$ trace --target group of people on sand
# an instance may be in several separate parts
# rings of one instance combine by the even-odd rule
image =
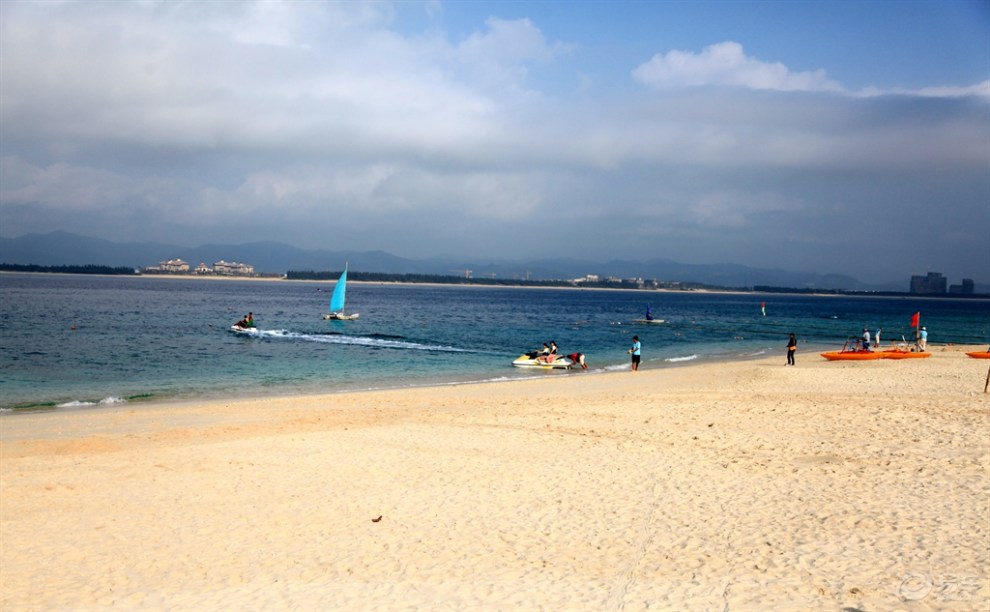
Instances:
[[[870,351],[872,346],[872,349],[879,349],[881,344],[881,337],[882,329],[878,328],[872,338],[872,345],[870,332],[868,328],[864,328],[861,338],[862,351]],[[927,332],[926,327],[922,326],[917,330],[916,337],[916,349],[919,351],[925,351],[927,347]]]
[[[244,329],[255,328],[253,313],[249,312],[245,317],[235,323],[234,326]]]
[[[860,350],[865,351],[869,351],[880,348],[882,329],[878,328],[872,336],[868,328],[864,328],[863,333],[860,339]],[[794,355],[796,351],[797,343],[795,334],[791,333],[787,344],[787,361],[786,365],[795,365]],[[927,347],[927,332],[926,327],[922,326],[917,330],[916,347],[918,351],[925,351]]]

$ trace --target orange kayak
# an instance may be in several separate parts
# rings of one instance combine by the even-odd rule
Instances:
[[[835,352],[831,352],[821,353],[821,356],[829,360],[848,360],[852,361],[873,360],[880,359],[882,354],[881,352],[863,351],[839,351]]]
[[[979,352],[969,352],[965,353],[972,358],[983,359],[990,359],[990,351],[983,351]]]
[[[899,359],[922,358],[926,358],[930,356],[929,352],[922,351],[914,352],[895,349],[882,351],[882,358],[887,359]]]

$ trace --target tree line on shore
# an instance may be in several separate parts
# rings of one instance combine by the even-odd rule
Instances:
[[[32,264],[14,264],[0,263],[0,271],[23,272],[48,273],[87,274],[112,275],[139,275],[138,271],[131,267],[116,267],[90,264],[82,265],[70,265],[48,266]]]

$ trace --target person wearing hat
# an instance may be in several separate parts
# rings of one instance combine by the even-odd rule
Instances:
[[[868,328],[864,328],[862,338],[862,350],[866,351],[870,351],[870,333]]]
[[[925,351],[927,343],[927,332],[925,327],[921,327],[919,333],[919,338],[918,343],[920,351]]]

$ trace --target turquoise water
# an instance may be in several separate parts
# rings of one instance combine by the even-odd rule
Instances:
[[[839,348],[848,336],[882,327],[885,341],[911,335],[910,316],[919,310],[931,343],[990,344],[990,300],[765,295],[365,284],[349,283],[347,311],[361,313],[357,321],[323,321],[333,284],[308,281],[214,281],[199,279],[0,274],[0,409],[35,407],[69,407],[121,401],[138,404],[143,400],[320,393],[545,376],[583,376],[590,372],[536,372],[511,367],[514,357],[554,339],[563,353],[584,352],[592,372],[628,369],[627,349],[634,334],[643,342],[643,368],[778,354],[783,362],[787,335],[794,331],[800,340],[798,359],[819,359],[816,350]],[[251,310],[259,330],[259,337],[242,337],[229,332],[230,325]],[[648,302],[663,324],[638,324]],[[760,302],[766,302],[766,316],[761,315]]]

